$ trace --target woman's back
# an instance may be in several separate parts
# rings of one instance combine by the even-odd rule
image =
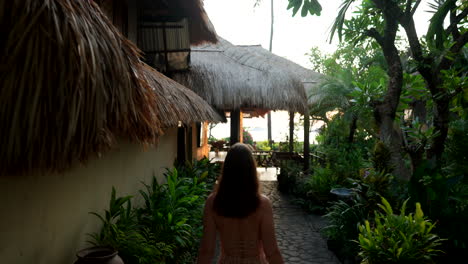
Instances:
[[[203,220],[204,230],[198,261],[199,264],[203,263],[210,264],[213,257],[216,243],[216,233],[219,232],[221,244],[221,255],[218,263],[227,264],[255,264],[266,263],[265,258],[270,263],[284,263],[277,247],[274,228],[272,207],[268,198],[260,194],[259,183],[255,161],[250,148],[240,142],[232,145],[226,157],[218,183],[213,194],[210,195],[206,201]]]
[[[213,201],[216,194],[212,194],[206,201],[204,220],[205,228],[204,240],[201,245],[199,263],[209,263],[209,261],[202,262],[204,252],[212,258],[214,254],[213,250],[216,237],[216,231],[218,232],[221,245],[221,255],[218,263],[268,263],[283,263],[282,259],[277,246],[274,230],[273,217],[271,204],[268,198],[262,195],[260,199],[260,204],[256,211],[244,218],[237,218],[225,217],[218,214],[213,210]],[[206,241],[207,237],[211,237],[211,241]]]

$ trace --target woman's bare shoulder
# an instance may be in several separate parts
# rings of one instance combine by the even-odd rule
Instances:
[[[215,193],[214,192],[212,193],[208,196],[206,200],[206,204],[212,204],[214,200],[215,196]]]
[[[260,203],[263,207],[267,206],[271,206],[271,202],[269,198],[266,195],[262,194],[260,196]]]
[[[215,192],[213,192],[208,196],[207,200],[213,200],[215,196]]]

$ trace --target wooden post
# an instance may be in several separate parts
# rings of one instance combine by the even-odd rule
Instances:
[[[239,142],[243,143],[244,142],[243,137],[243,116],[242,111],[240,111],[239,116]]]
[[[238,109],[236,110],[231,111],[230,115],[231,123],[230,143],[230,145],[232,145],[239,142],[240,140],[240,132],[239,134],[240,128],[240,110]]]
[[[310,142],[309,138],[310,134],[310,117],[308,111],[306,111],[306,112],[304,115],[304,172],[307,174],[309,170],[310,164]]]
[[[269,111],[267,115],[267,125],[268,141],[268,145],[269,145],[271,149],[273,144],[272,139],[272,133],[271,129],[272,125],[271,118],[271,111]]]
[[[290,117],[289,124],[289,129],[290,127],[289,136],[289,150],[290,152],[294,152],[294,113],[295,112],[291,111],[289,113],[289,119]]]
[[[138,6],[137,1],[127,1],[128,3],[128,24],[127,29],[128,39],[134,43],[137,43],[138,22]]]

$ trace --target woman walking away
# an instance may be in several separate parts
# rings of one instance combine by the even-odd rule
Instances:
[[[251,150],[245,144],[237,143],[231,147],[225,159],[221,177],[215,191],[208,197],[205,205],[203,222],[204,230],[198,257],[198,264],[210,264],[215,254],[216,235],[218,231],[221,244],[221,253],[217,264],[280,264],[284,263],[278,248],[274,229],[272,205],[267,197],[259,193],[259,183],[256,166]]]

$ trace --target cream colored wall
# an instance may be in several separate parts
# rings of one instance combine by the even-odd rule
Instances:
[[[117,195],[136,195],[138,189],[142,188],[141,181],[149,182],[154,171],[160,180],[165,167],[171,167],[176,157],[177,129],[171,129],[161,138],[158,147],[144,150],[140,145],[128,143],[122,143],[115,149],[105,154],[99,159],[90,160],[85,166],[76,167],[62,174],[30,175],[19,177],[0,177],[0,264],[62,264],[73,263],[75,259],[75,251],[88,246],[86,233],[97,231],[101,227],[96,217],[87,213],[92,211],[101,212],[108,207],[112,186],[116,187]]]

